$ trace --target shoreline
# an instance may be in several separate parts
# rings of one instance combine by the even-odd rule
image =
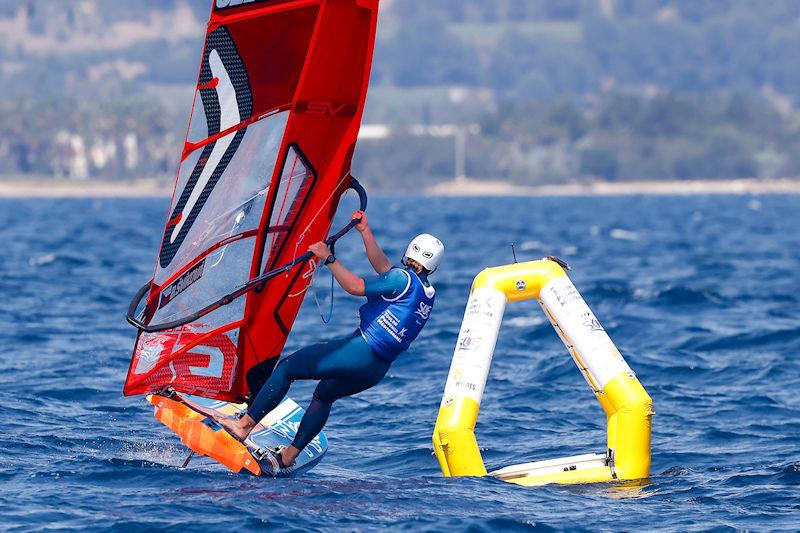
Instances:
[[[506,196],[529,197],[631,196],[636,195],[663,196],[718,195],[760,195],[779,194],[800,195],[800,179],[779,179],[761,180],[752,178],[725,180],[681,180],[574,183],[530,186],[518,185],[501,181],[470,179],[453,180],[437,184],[424,190],[422,195],[438,197],[501,197]],[[6,180],[0,179],[0,199],[45,198],[168,198],[172,195],[172,185],[153,179],[118,181],[85,180],[81,181],[41,178],[37,177],[27,179],[17,178]],[[377,194],[387,194],[384,190]]]
[[[167,185],[155,179],[149,179],[118,181],[83,180],[85,181],[38,178],[26,179],[17,178],[8,180],[0,180],[0,198],[147,198],[170,197],[172,193],[172,184]]]
[[[749,178],[747,179],[636,181],[616,182],[601,181],[586,183],[573,183],[531,186],[516,185],[511,183],[486,180],[464,179],[453,180],[435,185],[426,191],[433,196],[458,197],[505,196],[538,197],[549,196],[561,197],[596,196],[631,196],[638,195],[661,196],[720,195],[754,195],[781,194],[800,195],[800,179],[785,178],[764,180]]]

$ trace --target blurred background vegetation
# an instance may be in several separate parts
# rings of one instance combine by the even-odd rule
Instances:
[[[466,175],[530,185],[595,180],[638,180],[800,176],[800,1],[783,0],[383,0],[371,90],[364,123],[384,125],[384,134],[361,139],[354,168],[374,188],[409,190],[451,179],[456,174],[453,137],[441,131],[464,131]],[[88,179],[173,178],[190,104],[210,0],[0,0],[0,175]]]

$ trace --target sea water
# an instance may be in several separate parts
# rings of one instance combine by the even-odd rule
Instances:
[[[390,257],[399,260],[407,241],[421,231],[437,234],[447,246],[446,260],[432,279],[437,288],[436,305],[425,331],[376,388],[336,403],[326,428],[331,449],[318,468],[297,478],[276,480],[235,475],[207,459],[195,459],[187,470],[179,469],[187,453],[174,435],[152,417],[152,407],[141,398],[121,395],[135,333],[123,317],[132,294],[151,276],[167,208],[166,199],[0,200],[0,530],[77,529],[153,530],[158,529],[223,530],[264,527],[285,530],[626,530],[800,530],[800,310],[798,294],[800,258],[800,197],[697,197],[456,199],[373,197],[368,213],[376,235]],[[522,488],[488,478],[443,478],[432,452],[431,435],[471,281],[480,268],[512,262],[511,242],[520,261],[555,255],[572,264],[571,277],[654,400],[651,476],[647,483]],[[508,305],[478,423],[476,434],[488,468],[577,454],[604,452],[605,422],[601,409],[535,301]],[[333,319],[325,326],[313,298],[306,298],[286,351],[354,330],[359,300],[336,290]],[[338,246],[339,260],[359,274],[370,273],[356,233]],[[313,285],[323,313],[327,314],[330,280],[322,273]],[[296,383],[290,395],[303,405],[309,401],[314,384]],[[345,200],[337,225],[346,220],[351,199]]]

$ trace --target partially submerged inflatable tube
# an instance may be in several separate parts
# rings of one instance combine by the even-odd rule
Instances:
[[[652,400],[566,274],[561,262],[550,258],[486,269],[475,278],[455,350],[433,436],[435,454],[445,476],[486,476],[487,472],[474,433],[475,426],[506,303],[534,299],[538,301],[606,413],[608,430],[606,453],[582,455],[510,466],[488,474],[503,480],[522,485],[539,485],[551,483],[585,483],[640,479],[649,477]]]

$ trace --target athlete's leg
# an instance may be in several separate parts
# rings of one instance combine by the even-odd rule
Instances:
[[[350,336],[332,341],[319,343],[302,348],[278,363],[269,378],[258,393],[248,409],[246,414],[237,420],[222,418],[217,419],[228,431],[241,440],[245,439],[250,432],[262,418],[280,404],[287,394],[292,381],[299,379],[320,379],[327,365],[320,364],[325,360],[327,355],[340,349],[348,343]]]
[[[281,460],[284,465],[290,465],[299,454],[322,430],[328,419],[333,402],[341,398],[359,393],[372,387],[381,381],[390,367],[390,363],[380,359],[372,354],[368,354],[374,358],[374,363],[357,375],[348,379],[340,378],[321,380],[316,389],[312,402],[306,410],[292,444],[282,452]]]
[[[283,464],[287,465],[291,464],[305,447],[309,443],[317,436],[324,426],[328,419],[332,407],[332,403],[323,402],[319,400],[315,396],[307,408],[303,417],[297,433],[291,445],[282,451],[281,458]]]
[[[253,419],[258,420],[277,407],[285,397],[292,381],[303,379],[320,379],[325,372],[326,360],[329,356],[348,344],[349,338],[343,338],[327,342],[322,342],[302,348],[278,363],[270,377],[250,405],[247,412]]]

